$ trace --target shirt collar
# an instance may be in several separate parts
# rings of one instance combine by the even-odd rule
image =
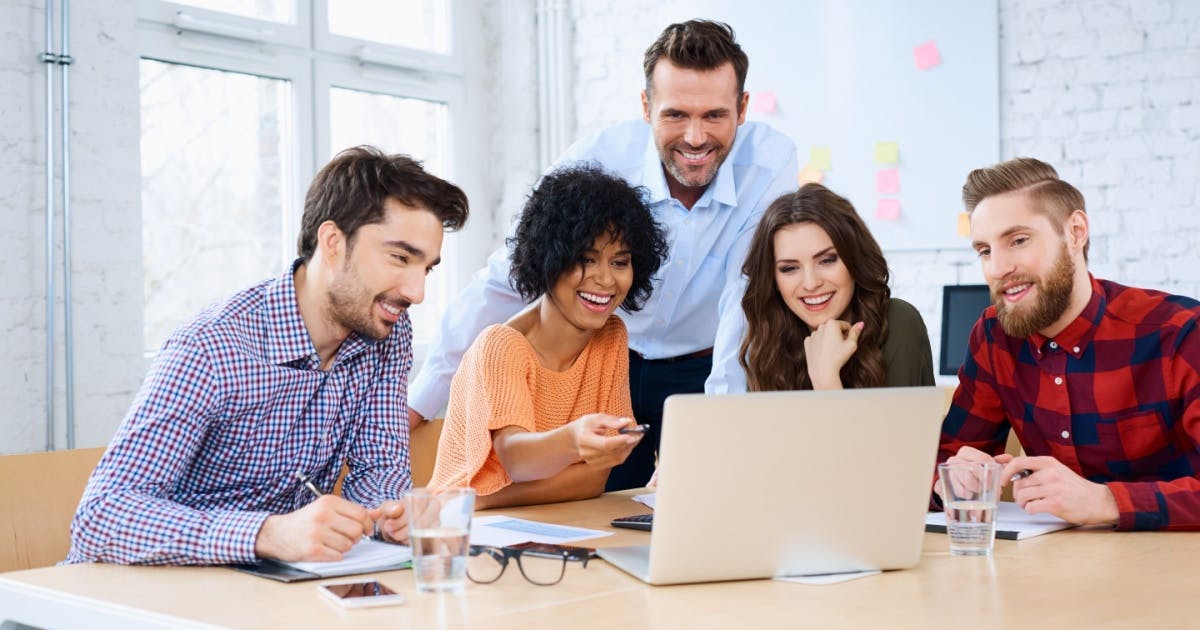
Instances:
[[[737,207],[737,189],[733,170],[732,159],[744,134],[739,133],[735,138],[733,146],[718,170],[716,175],[694,207],[706,207],[714,201],[726,207]],[[653,133],[651,128],[644,154],[644,160],[641,185],[649,191],[650,195],[648,202],[652,204],[667,201],[671,198],[661,158],[658,152]]]
[[[1031,335],[1030,340],[1034,347],[1040,350],[1051,341],[1076,358],[1080,358],[1094,337],[1098,326],[1106,310],[1106,297],[1102,288],[1097,280],[1089,272],[1089,279],[1092,291],[1091,297],[1082,312],[1073,320],[1056,336],[1052,340],[1038,333]]]
[[[298,257],[286,271],[267,286],[263,316],[264,347],[267,360],[278,365],[293,363],[302,359],[310,362],[317,354],[299,311],[294,282],[294,273],[303,260]]]

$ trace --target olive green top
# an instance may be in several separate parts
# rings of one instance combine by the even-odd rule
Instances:
[[[926,327],[917,309],[905,301],[892,297],[889,302],[888,313],[889,332],[882,349],[887,374],[886,383],[887,387],[926,386],[935,385],[931,349]]]

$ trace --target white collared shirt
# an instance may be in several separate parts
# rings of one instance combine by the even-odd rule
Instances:
[[[654,278],[653,293],[639,313],[616,310],[627,326],[631,348],[650,359],[678,356],[714,347],[714,365],[705,387],[708,394],[745,391],[745,377],[736,357],[745,325],[740,303],[744,287],[741,270],[753,231],[766,208],[777,197],[796,188],[797,161],[795,145],[790,139],[763,123],[747,122],[738,128],[733,147],[706,190],[690,211],[670,195],[663,167],[647,122],[636,120],[610,126],[580,140],[570,147],[551,169],[579,162],[594,163],[634,185],[646,188],[651,212],[667,233],[669,256]],[[448,310],[431,350],[409,393],[409,406],[430,418],[446,405],[451,381],[462,355],[480,331],[490,324],[505,321],[526,305],[508,283],[508,249],[502,245],[490,256],[487,267],[478,272]]]

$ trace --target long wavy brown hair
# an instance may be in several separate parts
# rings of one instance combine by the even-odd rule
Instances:
[[[800,223],[812,223],[822,228],[828,235],[855,284],[854,296],[839,319],[852,323],[860,321],[866,322],[856,351],[842,368],[839,375],[845,388],[882,387],[887,377],[881,348],[888,335],[887,310],[890,298],[889,272],[880,247],[849,201],[819,184],[810,183],[775,200],[766,211],[755,232],[743,270],[749,281],[742,302],[747,322],[747,331],[739,352],[739,361],[745,370],[749,391],[812,389],[803,342],[811,332],[808,326],[788,308],[775,284],[774,236],[781,228]]]

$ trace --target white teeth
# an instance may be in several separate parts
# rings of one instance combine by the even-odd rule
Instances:
[[[806,297],[801,299],[805,304],[812,305],[817,305],[822,304],[828,301],[833,297],[833,293],[829,293],[822,296],[814,297]]]
[[[601,305],[607,305],[612,300],[612,296],[605,296],[581,291],[577,294],[584,299],[590,302]]]
[[[693,160],[698,160],[703,159],[709,152],[693,153],[682,151],[680,152],[686,159]]]
[[[381,301],[380,304],[383,309],[387,312],[394,315],[398,315],[401,313],[401,309]]]
[[[1023,291],[1031,286],[1033,286],[1028,283],[1015,286],[1005,290],[1005,294],[1010,295],[1014,295]]]

